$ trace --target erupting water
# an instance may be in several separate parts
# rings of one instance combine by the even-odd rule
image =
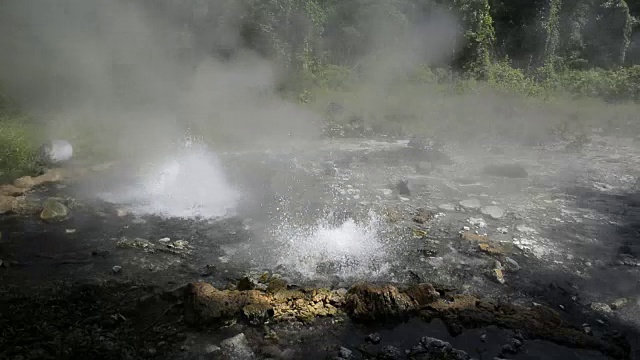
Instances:
[[[326,220],[322,220],[313,226],[299,227],[283,224],[278,228],[276,236],[284,242],[280,263],[299,272],[304,276],[310,278],[326,275],[337,275],[343,278],[374,276],[386,272],[384,259],[385,249],[380,239],[381,223],[375,214],[370,214],[368,219],[363,223],[358,223],[351,218],[340,224],[331,224]]]
[[[214,218],[231,215],[240,198],[240,193],[229,184],[224,175],[221,164],[213,152],[204,145],[193,143],[189,141],[171,157],[160,163],[146,168],[140,176],[140,181],[122,191],[115,193],[102,194],[103,198],[108,201],[124,205],[132,213],[140,215],[152,214],[167,217],[192,218]]]

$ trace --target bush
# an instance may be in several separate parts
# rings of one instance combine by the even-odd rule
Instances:
[[[4,181],[34,172],[36,169],[36,150],[34,146],[34,142],[33,135],[37,133],[34,128],[30,125],[26,116],[17,117],[4,115],[0,115],[0,178]]]

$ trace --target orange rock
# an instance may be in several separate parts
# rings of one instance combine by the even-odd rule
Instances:
[[[15,180],[13,184],[16,187],[20,188],[29,189],[36,185],[35,181],[34,180],[31,176],[24,176]]]
[[[8,184],[6,185],[1,185],[0,188],[0,196],[19,196],[24,194],[24,193],[28,190],[24,188],[20,188],[13,185]]]

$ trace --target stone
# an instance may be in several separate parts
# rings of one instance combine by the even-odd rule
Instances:
[[[49,199],[43,204],[43,209],[40,215],[41,219],[47,222],[52,222],[61,221],[67,219],[69,215],[69,211],[67,207],[59,202],[53,199]]]
[[[396,185],[396,189],[399,195],[409,196],[411,195],[411,191],[409,187],[409,181],[407,180],[400,180]]]
[[[624,307],[628,304],[628,299],[626,298],[621,298],[617,299],[611,303],[610,308],[613,310],[618,310]]]
[[[0,196],[4,196],[13,197],[23,195],[27,190],[26,188],[22,188],[12,185],[6,184],[8,185],[4,185],[0,186]]]
[[[14,210],[17,205],[18,201],[17,199],[11,196],[8,196],[0,195],[0,214],[2,214],[10,212]]]
[[[352,359],[353,357],[353,352],[347,348],[345,347],[341,347],[339,350],[337,359],[343,360]]]
[[[405,316],[407,313],[418,310],[439,298],[440,294],[429,284],[424,283],[413,286],[402,292],[394,286],[388,285],[356,284],[349,290],[345,297],[345,308],[347,312],[354,320],[361,321],[374,321],[390,319]]]
[[[490,165],[486,165],[482,170],[482,174],[486,175],[498,177],[513,178],[528,178],[528,173],[522,165],[518,164],[492,164]]]
[[[470,210],[477,210],[481,208],[481,204],[479,200],[475,199],[467,199],[459,202],[459,204],[463,209]]]
[[[534,229],[526,225],[522,224],[516,226],[516,230],[523,233],[528,234],[534,234],[538,232]]]
[[[35,186],[37,184],[31,176],[24,176],[17,179],[13,182],[13,186],[24,189],[29,189]]]
[[[112,272],[115,274],[117,274],[121,272],[122,268],[121,266],[117,266],[117,265],[112,268]]]
[[[605,314],[609,314],[612,313],[612,308],[608,305],[604,303],[592,303],[590,307],[591,307],[591,309],[597,312]]]
[[[451,204],[442,204],[438,206],[438,210],[439,209],[443,211],[451,212],[455,211],[455,206]]]
[[[483,228],[487,226],[487,224],[484,220],[483,218],[470,218],[466,221],[473,226],[480,228]]]
[[[381,341],[381,337],[379,333],[371,333],[365,337],[365,341],[367,342],[375,345],[380,343]]]
[[[401,350],[396,347],[388,345],[382,348],[379,352],[376,357],[376,359],[381,360],[401,360],[406,358],[405,353]]]
[[[490,217],[495,220],[500,219],[504,216],[504,210],[499,207],[495,206],[487,206],[481,209],[481,213]]]
[[[240,333],[240,334],[222,341],[220,344],[220,346],[223,356],[226,356],[230,360],[247,360],[256,359],[256,357],[248,342],[244,333]]]
[[[513,259],[509,257],[506,257],[505,260],[505,265],[506,269],[510,271],[515,272],[520,270],[520,267],[518,263]]]
[[[429,337],[424,337],[420,340],[419,344],[411,349],[408,354],[409,359],[437,359],[460,360],[469,360],[470,356],[463,351],[459,350],[453,348],[450,343],[437,339]]]
[[[243,277],[238,281],[237,285],[237,289],[241,291],[246,290],[252,290],[256,288],[256,285],[254,281],[248,277]]]

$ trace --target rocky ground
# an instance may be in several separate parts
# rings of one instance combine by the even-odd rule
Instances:
[[[230,216],[213,220],[168,218],[133,213],[126,204],[105,202],[95,197],[96,188],[113,190],[131,175],[122,167],[56,170],[36,178],[24,178],[2,188],[0,199],[0,302],[0,358],[166,358],[377,359],[556,358],[571,359],[638,358],[640,315],[640,246],[638,242],[640,203],[636,190],[637,144],[625,138],[594,134],[589,141],[562,141],[533,147],[505,143],[488,146],[463,144],[442,146],[417,139],[336,139],[250,152],[220,153],[227,174],[245,196]]]

